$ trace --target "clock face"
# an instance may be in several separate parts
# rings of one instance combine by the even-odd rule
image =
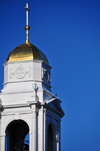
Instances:
[[[44,81],[46,82],[50,82],[50,73],[46,70],[45,69],[44,76]]]
[[[47,69],[44,74],[44,81],[47,82],[48,82],[48,74]]]

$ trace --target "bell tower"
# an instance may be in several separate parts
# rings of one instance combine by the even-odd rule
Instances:
[[[26,32],[26,43],[20,45],[13,49],[8,55],[4,64],[4,86],[0,94],[0,151],[23,151],[27,150],[32,151],[61,151],[60,148],[60,128],[61,118],[65,115],[61,107],[61,101],[57,97],[52,94],[51,89],[51,67],[47,58],[43,52],[34,45],[29,42],[29,34],[28,32],[30,28],[28,25],[28,4],[26,4],[26,28],[25,26]],[[29,135],[29,147],[25,142],[25,138],[28,133]]]

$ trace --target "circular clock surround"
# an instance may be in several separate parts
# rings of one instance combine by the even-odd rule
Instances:
[[[46,82],[50,82],[50,73],[46,70],[44,74],[44,81]]]

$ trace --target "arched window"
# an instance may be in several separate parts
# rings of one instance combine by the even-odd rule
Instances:
[[[13,121],[7,126],[6,131],[6,151],[17,151],[24,150],[24,140],[26,136],[29,132],[29,127],[27,123],[25,121],[21,120],[15,120]]]
[[[47,141],[48,145],[47,144],[48,148],[48,151],[54,151],[53,148],[54,144],[53,143],[53,130],[51,124],[49,124],[48,129],[48,137]]]

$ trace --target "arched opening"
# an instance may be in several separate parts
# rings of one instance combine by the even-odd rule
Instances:
[[[21,120],[15,120],[13,121],[7,126],[6,131],[6,151],[22,151],[26,150],[27,147],[27,150],[27,151],[29,150],[28,148],[30,148],[26,145],[25,147],[25,144],[27,144],[24,139],[25,139],[26,136],[29,132],[29,127],[27,123],[25,121]]]
[[[48,137],[47,141],[48,151],[54,151],[54,150],[53,147],[54,149],[53,145],[54,147],[53,136],[53,130],[51,124],[49,124],[48,129]]]

